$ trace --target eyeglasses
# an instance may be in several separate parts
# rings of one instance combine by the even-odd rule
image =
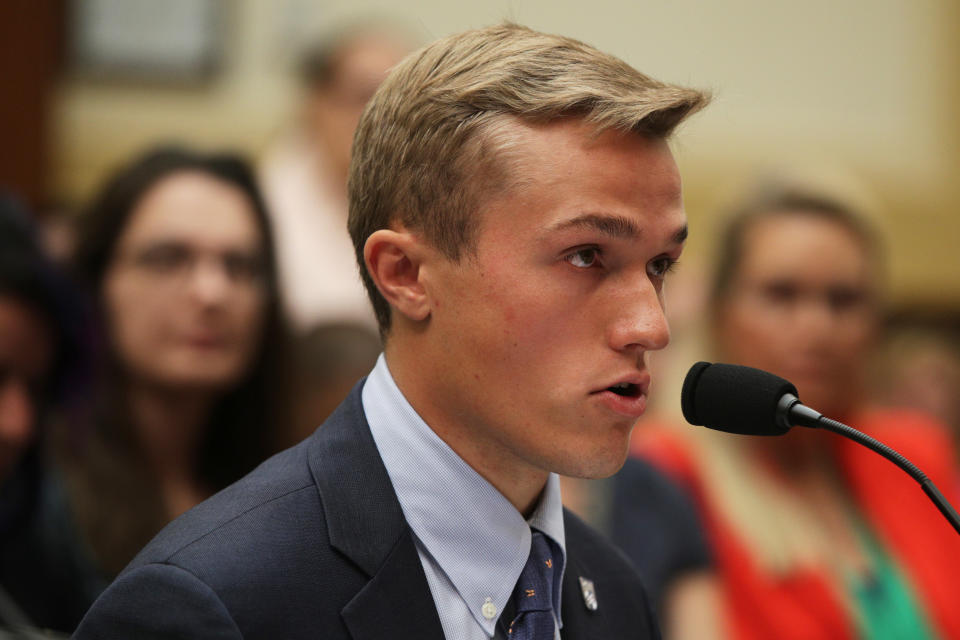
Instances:
[[[228,250],[220,252],[203,252],[180,242],[160,242],[133,251],[125,255],[121,254],[119,260],[128,264],[145,275],[162,281],[186,281],[201,262],[210,261],[218,265],[231,283],[252,287],[262,285],[266,275],[266,266],[260,253],[237,250]]]

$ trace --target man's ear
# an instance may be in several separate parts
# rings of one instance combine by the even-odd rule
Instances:
[[[394,310],[414,321],[424,321],[430,314],[429,300],[421,279],[421,266],[424,255],[428,248],[418,236],[404,229],[380,229],[369,235],[364,247],[364,257],[367,269],[378,289]]]

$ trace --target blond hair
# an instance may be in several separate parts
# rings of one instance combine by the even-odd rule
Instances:
[[[349,179],[349,226],[362,276],[380,325],[381,334],[385,336],[390,326],[390,309],[367,272],[363,255],[366,239],[375,231],[397,223],[422,234],[428,242],[454,261],[473,249],[477,224],[474,214],[484,198],[508,188],[510,176],[502,162],[504,122],[518,119],[529,124],[545,123],[571,116],[582,117],[599,132],[614,129],[665,139],[682,120],[705,105],[709,98],[699,91],[661,83],[642,74],[619,59],[573,39],[541,33],[510,23],[448,36],[410,55],[391,72],[366,108],[355,135]]]

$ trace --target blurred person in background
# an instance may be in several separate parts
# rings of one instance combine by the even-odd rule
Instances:
[[[21,630],[29,625],[70,632],[90,602],[83,597],[78,559],[68,541],[59,539],[59,526],[65,514],[63,497],[48,477],[44,444],[49,417],[56,405],[67,406],[76,395],[80,365],[80,309],[75,295],[41,250],[38,237],[26,213],[0,195],[0,625]]]
[[[733,638],[823,639],[850,638],[960,638],[960,609],[956,608],[957,578],[960,573],[960,539],[911,478],[883,458],[844,438],[799,428],[779,438],[741,437],[702,429],[640,434],[642,452],[674,474],[693,492],[705,523],[721,581],[729,631]],[[950,481],[956,469],[944,428],[930,417],[905,411],[874,410],[864,406],[866,361],[877,333],[882,257],[874,231],[851,206],[814,193],[785,189],[767,189],[741,207],[722,236],[712,289],[712,323],[717,359],[767,370],[794,382],[805,404],[866,432],[898,450],[924,470],[955,504]]]
[[[878,402],[894,406],[916,408],[937,417],[951,429],[956,448],[960,452],[960,345],[944,331],[919,326],[895,331],[884,342],[878,369],[887,374],[875,376],[874,392]]]
[[[339,29],[305,52],[299,65],[299,78],[304,94],[296,125],[269,148],[260,167],[260,177],[275,227],[284,302],[295,328],[302,332],[323,321],[360,322],[373,330],[377,327],[353,258],[353,247],[347,231],[347,179],[353,135],[365,106],[390,69],[411,49],[407,39],[395,28],[378,23],[361,23]]]
[[[265,207],[248,164],[233,155],[205,155],[172,148],[153,151],[127,164],[107,183],[81,219],[75,258],[76,273],[89,292],[100,327],[101,364],[85,439],[64,439],[59,446],[73,513],[101,590],[132,558],[168,521],[242,476],[273,452],[288,427],[286,335],[281,315],[271,232]]]
[[[363,325],[352,323],[325,323],[317,326],[295,339],[294,360],[296,366],[298,389],[296,408],[296,424],[288,444],[294,444],[307,437],[330,416],[333,411],[347,396],[356,383],[372,370],[382,349],[381,341],[377,332]]]

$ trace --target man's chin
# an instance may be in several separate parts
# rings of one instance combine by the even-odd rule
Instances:
[[[567,461],[563,468],[557,471],[562,475],[583,479],[602,479],[610,477],[619,471],[624,464],[628,455],[628,442],[621,447],[616,447],[615,449],[598,452],[594,455],[581,457],[576,460]]]

